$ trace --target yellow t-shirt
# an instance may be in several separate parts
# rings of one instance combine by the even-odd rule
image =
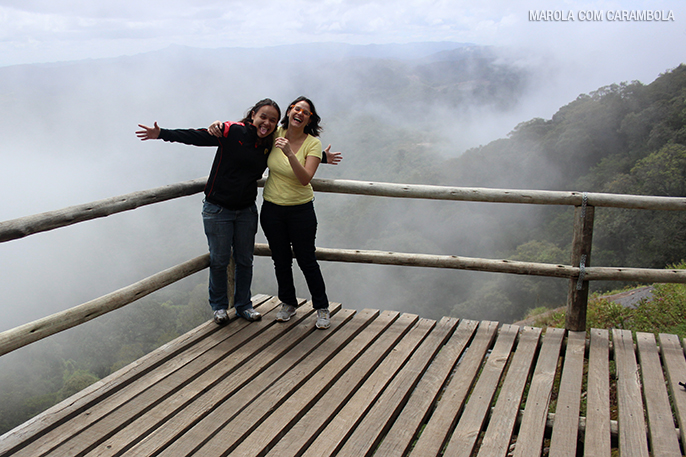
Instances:
[[[269,174],[264,189],[263,196],[266,201],[283,206],[290,206],[304,204],[313,200],[313,190],[310,184],[303,186],[295,175],[287,157],[280,148],[273,147],[268,159]],[[309,134],[295,155],[304,167],[307,156],[312,155],[321,159],[322,155],[321,141]],[[279,126],[274,137],[283,137],[287,131]]]

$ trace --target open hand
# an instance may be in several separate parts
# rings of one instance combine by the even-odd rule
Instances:
[[[135,132],[137,136],[143,141],[151,139],[158,139],[161,130],[156,121],[153,127],[149,127],[142,124],[137,125],[142,129],[144,129]]]
[[[331,147],[330,143],[324,151],[326,155],[327,162],[325,163],[332,165],[337,165],[342,159],[342,153],[340,152],[332,152],[330,151]]]

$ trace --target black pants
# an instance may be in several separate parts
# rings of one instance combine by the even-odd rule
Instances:
[[[301,205],[291,206],[281,206],[265,201],[262,207],[260,219],[262,228],[268,241],[272,255],[278,287],[278,297],[285,304],[297,306],[297,302],[292,269],[293,253],[307,283],[315,310],[328,308],[328,304],[323,277],[315,256],[315,242],[317,222],[314,206],[312,202]]]

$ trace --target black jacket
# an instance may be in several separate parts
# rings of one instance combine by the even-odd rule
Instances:
[[[226,122],[224,126],[225,137],[221,138],[214,137],[205,129],[161,129],[159,137],[165,141],[176,142],[198,146],[213,146],[218,147],[205,189],[206,200],[210,202],[231,210],[244,209],[254,204],[257,196],[257,182],[262,176],[267,166],[267,159],[272,145],[257,145],[258,138],[254,126],[241,123],[232,123]]]

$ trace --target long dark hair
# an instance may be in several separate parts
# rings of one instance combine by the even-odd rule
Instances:
[[[270,106],[274,107],[277,111],[277,118],[281,116],[281,111],[279,105],[273,100],[269,98],[264,99],[259,101],[251,108],[247,112],[244,118],[239,122],[241,122],[247,125],[253,125],[252,119],[262,107],[266,106]],[[258,137],[257,144],[271,144],[274,140],[274,135],[276,128],[271,134],[266,137],[262,139]]]
[[[292,102],[290,103],[286,113],[281,122],[281,126],[287,130],[289,123],[288,116],[290,112],[294,105],[302,101],[309,103],[311,113],[310,118],[308,125],[304,128],[304,132],[313,136],[318,137],[323,129],[319,124],[321,120],[320,116],[316,113],[316,109],[312,101],[304,96],[300,96]]]

